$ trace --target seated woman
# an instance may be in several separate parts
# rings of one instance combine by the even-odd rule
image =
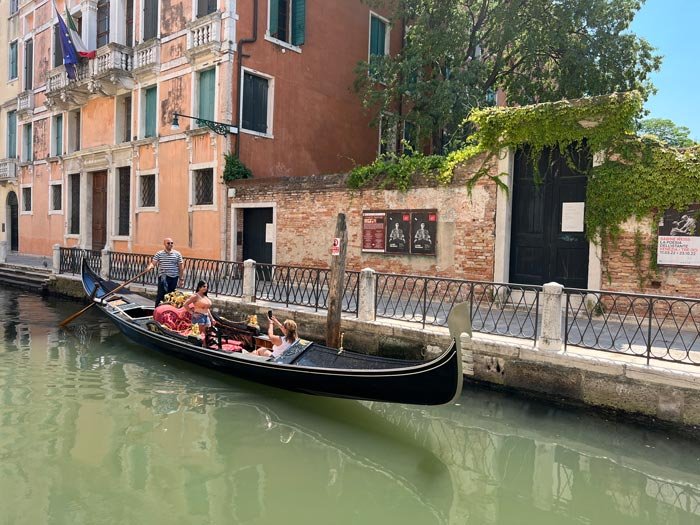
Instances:
[[[208,284],[204,281],[200,280],[197,285],[196,292],[187,299],[183,305],[183,308],[192,308],[192,325],[197,324],[201,335],[204,341],[206,341],[206,329],[213,324],[213,319],[210,310],[213,301],[207,297]]]
[[[273,316],[268,325],[268,336],[273,345],[271,350],[267,348],[261,347],[249,353],[261,356],[271,357],[275,358],[281,355],[298,340],[297,325],[295,321],[288,319],[283,322],[285,323],[280,323],[277,318]],[[274,327],[276,324],[282,332],[283,336],[278,336],[274,334]]]

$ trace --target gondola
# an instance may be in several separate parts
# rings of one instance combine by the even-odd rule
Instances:
[[[460,395],[463,381],[460,341],[461,332],[471,333],[468,304],[455,305],[448,320],[452,342],[444,353],[429,361],[397,359],[363,354],[347,350],[331,348],[314,342],[299,340],[280,356],[273,359],[225,350],[227,342],[234,342],[239,347],[252,349],[257,333],[255,327],[218,317],[217,333],[209,334],[205,344],[200,337],[186,336],[168,328],[154,319],[154,305],[151,299],[124,288],[116,290],[120,284],[100,278],[83,259],[81,273],[83,286],[86,294],[128,338],[140,345],[202,365],[210,367],[230,375],[280,388],[309,394],[352,399],[424,405],[437,405],[452,402]]]

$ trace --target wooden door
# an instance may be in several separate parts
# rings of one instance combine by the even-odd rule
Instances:
[[[9,227],[10,251],[18,251],[19,247],[18,238],[19,240],[18,229],[19,220],[18,222],[19,213],[18,200],[15,192],[10,192],[8,195],[7,200],[9,220]]]
[[[92,250],[101,250],[105,248],[107,238],[106,234],[107,210],[107,171],[93,172],[92,180],[93,184],[92,193]]]

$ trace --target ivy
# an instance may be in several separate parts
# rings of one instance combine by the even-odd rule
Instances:
[[[225,162],[222,179],[226,182],[230,182],[235,180],[253,178],[253,175],[251,171],[234,153],[227,153],[223,156],[225,157]]]

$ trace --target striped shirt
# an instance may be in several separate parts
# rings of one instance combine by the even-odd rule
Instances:
[[[173,249],[169,253],[165,250],[161,250],[154,255],[152,262],[158,266],[158,274],[170,277],[179,277],[179,265],[183,263],[183,257],[179,252]]]

